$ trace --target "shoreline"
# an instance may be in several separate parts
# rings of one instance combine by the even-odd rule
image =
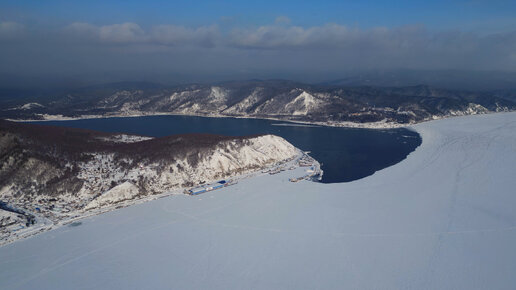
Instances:
[[[269,120],[297,124],[317,126],[356,129],[373,129],[378,130],[403,128],[408,129],[416,125],[433,121],[452,118],[479,115],[485,115],[505,113],[509,113],[512,111],[501,111],[499,112],[493,112],[465,115],[433,116],[431,117],[433,118],[425,119],[419,122],[405,124],[390,122],[376,122],[360,123],[344,121],[340,122],[336,121],[329,121],[325,122],[319,121],[309,121],[293,120],[275,117],[243,116],[232,116],[217,114],[191,114],[168,112],[160,112],[148,113],[140,112],[132,114],[95,115],[83,115],[76,117],[69,117],[61,115],[54,115],[40,114],[45,119],[6,119],[4,120],[15,122],[36,122],[59,121],[69,121],[95,119],[120,118],[134,118],[141,117],[164,116],[184,116],[211,118],[255,119],[262,120]]]
[[[194,117],[217,118],[249,119],[268,120],[298,124],[331,127],[349,128],[358,129],[389,129],[406,128],[419,123],[413,123],[405,124],[381,122],[369,123],[341,122],[304,121],[298,120],[291,120],[282,118],[272,117],[242,116],[232,116],[216,114],[190,114],[162,112],[156,112],[154,113],[119,114],[109,115],[84,115],[76,117],[68,117],[61,115],[48,115],[44,114],[41,116],[45,119],[7,119],[5,120],[16,122],[36,122],[59,121],[69,121],[93,119],[118,118],[131,118],[153,116],[189,116]],[[426,120],[422,122],[431,121],[432,120]]]
[[[87,218],[100,215],[136,205],[143,204],[155,200],[175,195],[188,195],[183,192],[189,188],[178,188],[158,194],[151,195],[136,199],[124,200],[108,206],[97,208],[84,212],[78,211],[76,215],[53,222],[42,216],[32,212],[40,223],[38,223],[31,227],[23,229],[20,235],[12,236],[0,240],[0,248],[16,242],[34,237],[42,233],[58,229],[68,225],[72,223],[80,221]],[[254,178],[258,176],[268,175],[270,171],[282,167],[288,168],[294,166],[298,169],[303,169],[296,163],[305,156],[309,156],[313,161],[315,168],[317,168],[316,172],[322,176],[323,172],[320,168],[319,162],[297,147],[298,152],[297,156],[293,159],[280,164],[274,164],[266,168],[260,169],[239,175],[232,176],[225,178],[235,180],[237,184],[240,181]],[[193,195],[192,198],[202,198],[202,195]],[[208,184],[217,180],[207,181]]]

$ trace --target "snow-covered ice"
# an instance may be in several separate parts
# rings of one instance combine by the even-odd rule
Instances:
[[[406,289],[514,289],[516,285],[516,129],[516,112],[445,119],[419,124],[414,127],[423,136],[423,144],[400,163],[360,180],[343,184],[324,184],[305,181],[294,183],[288,181],[289,177],[299,176],[301,168],[272,175],[263,175],[241,181],[236,185],[197,196],[176,195],[133,206],[82,220],[81,226],[59,228],[0,248],[0,289],[80,289],[84,288],[175,289]]]

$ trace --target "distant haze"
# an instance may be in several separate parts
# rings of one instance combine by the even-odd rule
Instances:
[[[0,86],[82,85],[125,80],[151,81],[169,84],[193,82],[207,82],[256,78],[266,79],[279,78],[313,83],[341,79],[359,84],[400,85],[418,83],[436,84],[451,87],[478,86],[484,88],[514,88],[516,67],[516,5],[508,1],[436,1],[430,4],[422,1],[375,2],[367,4],[358,4],[345,1],[325,1],[316,6],[294,2],[277,4],[265,0],[261,6],[222,0],[218,5],[193,2],[190,6],[175,2],[154,1],[143,4],[132,1],[90,1],[83,3],[66,3],[59,1],[45,1],[44,5],[38,1],[5,1],[0,7]]]

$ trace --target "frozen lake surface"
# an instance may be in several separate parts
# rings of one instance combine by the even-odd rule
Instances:
[[[423,138],[423,144],[400,163],[360,180],[341,184],[326,184],[303,181],[296,183],[288,182],[288,177],[300,174],[293,171],[247,179],[234,186],[198,196],[172,196],[82,220],[80,225],[63,227],[0,248],[0,289],[157,289],[477,289],[514,289],[516,285],[516,119],[516,113],[464,117],[435,121],[414,126]]]

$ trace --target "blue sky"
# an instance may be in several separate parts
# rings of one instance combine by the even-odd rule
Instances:
[[[227,0],[223,1],[98,1],[46,0],[8,1],[0,0],[0,75],[21,76],[63,76],[76,75],[78,79],[90,76],[104,76],[108,79],[158,79],[166,76],[170,79],[201,80],[214,80],[238,78],[264,78],[273,77],[321,80],[335,78],[352,72],[397,70],[401,69],[420,70],[516,71],[516,1],[495,0],[447,1],[385,1],[265,1],[255,2]]]
[[[279,16],[287,16],[295,25],[306,26],[320,25],[327,23],[336,23],[366,28],[378,26],[392,27],[405,25],[420,24],[432,29],[479,29],[487,25],[490,30],[505,30],[516,23],[516,1],[493,0],[489,1],[444,1],[440,0],[428,1],[415,0],[411,1],[385,1],[272,1],[268,0],[251,2],[247,1],[137,1],[133,0],[119,1],[107,1],[93,0],[85,1],[45,0],[32,0],[30,1],[1,1],[0,17],[4,20],[53,25],[75,22],[86,22],[100,25],[123,22],[135,22],[141,25],[174,24],[197,26],[217,23],[221,24],[250,26],[271,23]]]

